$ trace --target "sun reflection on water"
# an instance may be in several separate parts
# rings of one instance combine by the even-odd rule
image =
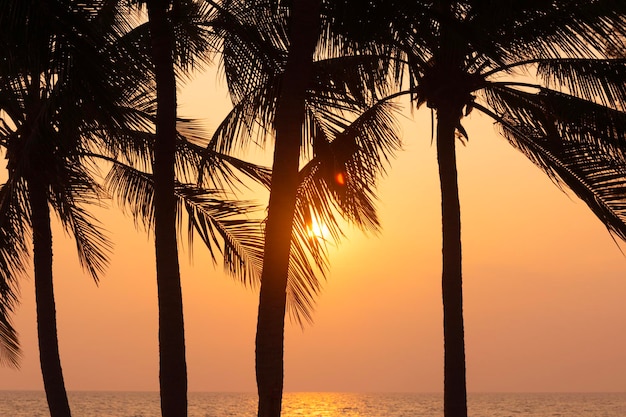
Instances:
[[[286,393],[284,396],[282,417],[357,417],[388,416],[392,417],[401,416],[412,416],[411,412],[415,412],[415,399],[413,394],[371,394],[349,393]],[[425,402],[439,410],[438,404],[439,396],[431,398],[424,396]]]
[[[283,404],[283,417],[290,417],[308,416],[323,417],[337,417],[341,416],[358,417],[362,417],[366,415],[360,412],[361,404],[355,402],[355,398],[358,394],[319,393],[318,393],[286,393]]]

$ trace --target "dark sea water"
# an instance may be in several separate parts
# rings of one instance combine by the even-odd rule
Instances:
[[[382,393],[286,393],[283,402],[283,417],[311,416],[320,417],[438,417],[442,415],[442,394]],[[468,406],[470,417],[626,417],[626,393],[542,393],[488,394],[469,394]],[[70,392],[70,401],[74,417],[160,417],[158,392]],[[255,417],[256,395],[248,393],[189,393],[189,417],[225,417],[230,416]],[[28,417],[49,416],[43,392],[18,391],[0,391],[0,417]]]

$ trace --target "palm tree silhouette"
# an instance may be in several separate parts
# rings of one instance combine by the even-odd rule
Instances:
[[[256,2],[226,2],[215,7],[221,11],[215,26],[223,41],[224,67],[235,107],[216,133],[224,138],[223,148],[262,142],[273,129],[275,141],[270,199],[265,227],[265,241],[256,342],[256,365],[259,400],[258,416],[280,416],[283,384],[283,340],[285,312],[290,311],[297,321],[310,320],[314,296],[319,292],[320,284],[312,267],[323,273],[327,265],[323,243],[307,236],[312,216],[320,220],[328,227],[330,237],[338,238],[340,234],[335,214],[339,214],[365,228],[377,228],[378,224],[373,203],[375,183],[387,160],[399,146],[390,112],[393,107],[386,101],[379,101],[378,96],[386,91],[386,65],[379,55],[354,53],[358,46],[322,40],[329,53],[314,59],[323,28],[321,4],[316,1],[295,2],[289,6],[260,1]],[[305,159],[310,158],[300,169],[301,158]],[[343,181],[337,183],[335,174],[339,174]],[[309,255],[315,263],[308,267]]]
[[[159,372],[162,416],[187,416],[187,377],[182,298],[178,253],[176,208],[177,204],[175,170],[177,139],[177,70],[183,74],[195,63],[206,58],[207,44],[202,34],[203,30],[192,20],[199,17],[207,10],[197,6],[198,2],[182,0],[161,1],[155,0],[138,0],[133,2],[148,9],[147,36],[137,36],[138,43],[149,39],[148,54],[152,60],[156,97],[155,135],[152,166],[155,251],[159,317]]]
[[[222,253],[226,268],[232,275],[246,283],[252,283],[258,278],[262,253],[262,239],[257,221],[244,218],[256,207],[248,202],[228,199],[218,189],[233,189],[233,184],[240,182],[234,171],[265,184],[270,180],[267,170],[216,150],[212,141],[207,141],[194,121],[177,118],[176,87],[178,78],[209,59],[210,44],[208,36],[211,25],[208,2],[175,0],[170,1],[139,1],[135,3],[147,6],[148,22],[133,32],[132,41],[152,58],[156,90],[155,135],[143,132],[119,138],[118,147],[105,158],[114,164],[106,179],[107,187],[122,205],[128,207],[137,220],[154,232],[155,241],[159,306],[160,381],[162,416],[187,416],[187,385],[182,301],[177,238],[179,223],[183,209],[187,215],[189,240],[197,233],[209,249],[215,263],[217,251]],[[141,111],[151,113],[150,101],[142,97]],[[147,39],[150,47],[145,48]]]
[[[51,207],[76,242],[80,263],[96,281],[106,265],[110,244],[96,221],[85,209],[90,204],[99,204],[104,195],[94,176],[94,166],[89,157],[91,148],[104,139],[102,133],[112,126],[118,127],[142,122],[131,114],[118,111],[118,105],[123,104],[127,87],[136,84],[136,79],[118,67],[116,56],[109,54],[114,50],[119,53],[120,45],[111,46],[117,41],[117,34],[109,30],[120,16],[114,10],[60,1],[49,2],[3,1],[2,38],[7,50],[7,59],[2,60],[0,79],[3,93],[0,108],[6,118],[2,119],[2,145],[6,150],[8,178],[0,192],[1,225],[3,270],[1,288],[5,290],[15,284],[15,273],[22,271],[28,255],[25,240],[32,233],[34,274],[40,361],[48,404],[52,416],[70,416],[70,411],[59,357],[52,269]],[[8,313],[16,300],[11,292],[2,297],[2,313]],[[2,333],[9,337],[9,353],[15,345],[14,333]]]
[[[176,223],[176,203],[174,191],[175,183],[174,171],[176,140],[176,80],[173,55],[174,47],[174,35],[171,23],[167,16],[171,1],[146,1],[148,11],[150,35],[154,67],[157,99],[156,136],[152,168],[154,175],[155,256],[158,293],[159,327],[159,373],[162,416],[187,416],[187,381],[182,296],[178,258]]]
[[[337,7],[356,15],[354,19],[370,29],[365,33],[360,27],[343,26],[342,30],[349,36],[371,39],[396,47],[395,57],[404,65],[410,89],[406,91],[418,106],[425,104],[436,114],[437,125],[435,132],[442,200],[443,263],[442,282],[444,313],[444,414],[448,417],[467,417],[464,333],[462,302],[461,228],[455,149],[456,140],[467,141],[468,135],[461,122],[473,110],[493,118],[505,138],[541,169],[560,187],[569,188],[584,201],[613,234],[622,239],[626,239],[626,198],[623,191],[626,184],[626,116],[624,112],[626,61],[622,59],[609,59],[606,50],[618,50],[626,28],[626,4],[612,1],[493,2],[440,0],[433,2],[396,3],[393,8],[380,2],[368,2],[367,6],[358,8],[349,2]]]

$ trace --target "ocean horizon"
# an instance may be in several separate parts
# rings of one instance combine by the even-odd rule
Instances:
[[[283,400],[283,417],[443,417],[443,393],[385,393],[285,392]],[[626,417],[626,392],[586,392],[574,393],[560,392],[550,393],[468,393],[468,410],[471,417]],[[160,417],[159,392],[147,391],[69,391],[68,395],[73,415],[77,417]],[[254,417],[256,413],[256,393],[246,392],[189,392],[189,417]],[[23,417],[49,417],[44,391],[0,391],[0,416]]]

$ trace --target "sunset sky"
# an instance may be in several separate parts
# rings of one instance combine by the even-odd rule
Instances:
[[[581,201],[560,191],[548,178],[499,136],[490,121],[474,112],[464,123],[471,139],[466,147],[458,146],[463,237],[464,293],[468,387],[469,392],[568,391],[626,391],[626,258],[606,230]],[[442,334],[440,204],[435,148],[431,143],[430,113],[424,109],[402,117],[404,148],[381,183],[379,208],[383,229],[379,235],[366,235],[348,226],[346,239],[331,251],[331,269],[314,316],[315,322],[302,330],[295,322],[287,325],[285,347],[285,390],[290,391],[394,391],[437,392],[443,389],[443,338]],[[97,212],[116,245],[109,269],[98,287],[80,269],[73,244],[55,227],[55,278],[60,350],[66,385],[69,390],[158,390],[157,307],[153,241],[114,208]],[[198,245],[191,265],[186,250],[181,256],[190,391],[255,391],[254,346],[258,290],[243,287],[212,265],[207,251]],[[0,390],[43,390],[38,359],[33,285],[30,277],[22,282],[22,305],[14,318],[24,352],[20,371],[0,367]],[[179,98],[179,115],[204,118],[208,127],[217,125],[228,108],[223,82],[210,70],[186,87]]]

